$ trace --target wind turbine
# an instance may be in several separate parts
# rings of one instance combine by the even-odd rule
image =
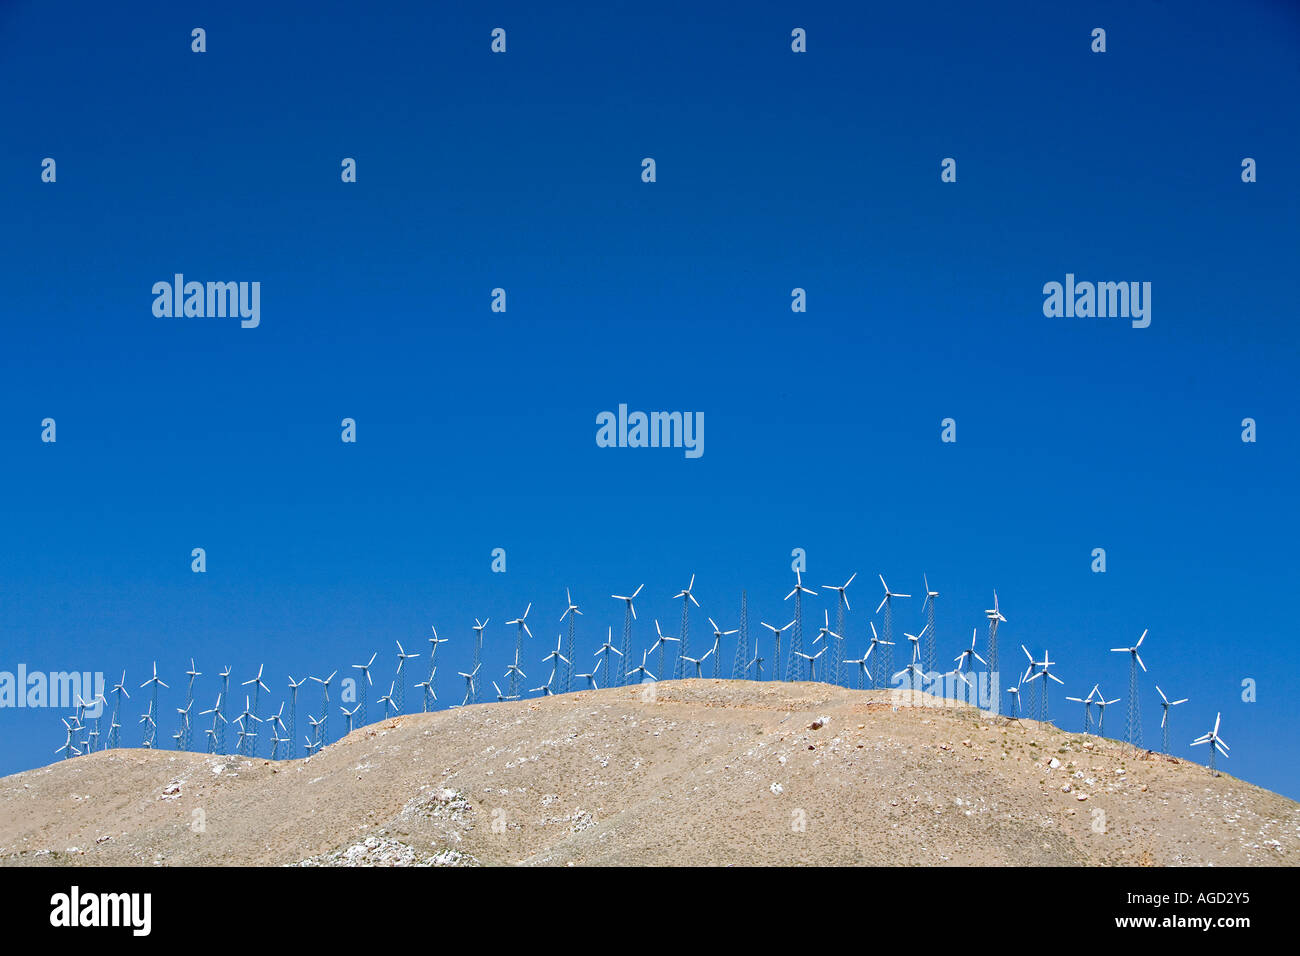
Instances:
[[[252,712],[255,718],[259,710],[259,690],[263,689],[270,693],[270,688],[265,685],[262,681],[263,665],[259,665],[259,669],[257,674],[253,679],[243,682],[242,686],[247,686],[252,685],[253,689],[252,694]],[[253,741],[253,752],[249,756],[256,756],[256,741]]]
[[[193,699],[190,697],[185,707],[180,707],[176,708],[180,723],[177,734],[173,735],[176,741],[178,750],[182,750],[187,749],[190,729],[190,711],[193,705]]]
[[[798,651],[794,652],[794,655],[803,660],[807,661],[809,675],[808,680],[813,681],[816,679],[815,674],[815,661],[825,653],[826,648],[824,647],[815,654],[811,655],[804,652]]]
[[[626,661],[630,652],[631,626],[636,617],[633,601],[645,585],[641,584],[631,595],[611,595],[614,599],[625,601],[625,614],[621,656]],[[619,686],[625,685],[625,675],[620,675]]]
[[[328,730],[329,694],[328,689],[330,684],[338,672],[334,670],[328,677],[323,679],[315,677],[309,678],[321,684],[322,688],[322,715],[318,722],[313,724],[318,730],[318,741],[322,746],[328,743]]]
[[[508,665],[506,674],[510,679],[509,683],[510,693],[507,698],[513,700],[519,699],[520,695],[519,691],[522,679],[526,679],[526,674],[522,671],[517,658],[514,662]]]
[[[567,648],[569,661],[573,661],[575,654],[575,626],[576,616],[583,615],[578,606],[572,600],[570,591],[566,586],[566,596],[567,606],[560,620],[562,624],[567,617],[569,623]],[[573,674],[573,666],[571,663],[566,666],[563,683],[566,692],[570,691]]]
[[[497,693],[497,703],[519,699],[517,695],[508,695],[503,693],[495,681],[491,681],[492,685],[496,692]]]
[[[714,652],[714,648],[710,648],[710,650],[705,653],[703,657],[698,659],[690,657],[683,656],[682,660],[692,663],[695,667],[695,678],[702,678],[702,665]]]
[[[549,661],[555,662],[552,665],[552,677],[558,673],[562,675],[561,664],[569,665],[569,661],[560,651],[563,638],[563,634],[557,634],[557,641],[556,648],[541,660],[544,665]]]
[[[115,696],[114,708],[110,723],[107,747],[115,748],[120,745],[120,723],[122,694],[130,698],[129,692],[125,691],[125,670],[123,670],[121,678],[114,686],[111,691]]]
[[[745,667],[744,673],[747,677],[750,668],[755,668],[756,680],[762,681],[762,666],[765,660],[761,654],[760,639],[756,636],[754,651],[754,657]]]
[[[290,709],[287,735],[289,748],[288,756],[291,760],[295,754],[295,746],[294,742],[296,727],[296,705],[298,689],[309,680],[305,677],[299,681],[295,682],[291,675],[289,675]]]
[[[678,657],[674,664],[673,673],[676,677],[684,677],[684,664],[682,659],[689,651],[688,625],[689,621],[689,606],[693,601],[698,608],[699,603],[694,596],[692,591],[696,574],[692,573],[688,586],[673,597],[683,599],[682,619]]]
[[[220,725],[227,722],[225,716],[221,711],[222,695],[218,693],[217,699],[212,709],[200,712],[200,716],[213,715],[212,727],[205,732],[209,739],[209,753],[216,753],[216,747],[218,743],[218,730]]]
[[[466,679],[467,689],[466,696],[462,702],[462,707],[466,704],[475,703],[477,699],[476,694],[476,685],[475,680],[478,671],[481,666],[481,664],[469,672],[458,672],[458,675]]]
[[[231,665],[227,665],[218,675],[222,683],[218,701],[218,706],[229,700],[229,684],[232,671]],[[224,718],[223,712],[223,719],[219,725],[214,720],[216,753],[225,753],[225,729],[228,722]]]
[[[622,682],[616,680],[615,672],[612,668],[610,657],[611,653],[623,656],[622,652],[612,645],[612,626],[609,626],[607,635],[607,639],[593,655],[599,657],[603,652],[604,656],[602,661],[605,667],[605,675],[608,686],[613,687],[619,686]]]
[[[262,720],[251,710],[250,698],[246,696],[245,710],[237,717],[235,722],[240,728],[237,745],[241,754],[245,756],[249,756],[245,749],[245,741],[250,737],[257,737],[256,732],[251,730],[246,721],[251,720],[260,724]],[[256,751],[256,743],[254,740],[253,745],[253,756]]]
[[[861,672],[866,674],[874,689],[876,682],[868,667],[872,653],[879,647],[893,646],[893,642],[882,639],[878,634],[873,622],[868,621],[872,635],[866,652],[860,662]],[[877,655],[877,672],[881,672],[883,665],[881,661],[886,652],[882,648],[881,653]]]
[[[393,704],[399,713],[405,710],[405,688],[406,682],[403,667],[405,660],[418,658],[418,654],[406,653],[400,641],[395,641],[398,648],[398,661],[394,683],[396,692],[393,698]]]
[[[824,624],[819,628],[819,633],[813,642],[814,646],[818,642],[825,640],[826,642],[822,649],[824,652],[833,646],[838,648],[841,642],[840,633],[830,630],[829,623],[828,610],[824,610]],[[813,661],[820,656],[820,652],[812,657],[801,655],[807,659],[809,664],[809,681],[813,680]],[[838,667],[835,666],[836,678],[834,683],[838,685]],[[829,642],[832,638],[837,642],[834,646]],[[839,650],[836,650],[835,657],[837,663]],[[827,676],[823,673],[823,682]]]
[[[475,622],[474,629],[476,633],[472,672],[476,673],[481,664],[482,649],[483,643],[483,632],[490,620],[490,617],[480,622],[475,617]],[[469,701],[469,703],[476,703],[476,696]]]
[[[1011,700],[1011,712],[1008,718],[1019,721],[1020,719],[1020,699],[1019,694],[1023,681],[1023,674],[1022,679],[1015,686],[1007,688],[1007,692]]]
[[[663,635],[658,621],[655,618],[655,625],[657,636],[656,640],[649,649],[648,653],[653,653],[657,647],[659,654],[657,668],[659,673],[664,673],[665,653],[666,644],[670,642],[678,642],[679,638]]]
[[[1162,736],[1162,752],[1168,754],[1169,752],[1169,711],[1171,707],[1187,702],[1187,698],[1171,701],[1167,698],[1162,690],[1156,685],[1157,692],[1159,693],[1162,701],[1162,716],[1161,720]]]
[[[587,680],[589,685],[588,689],[597,690],[599,689],[594,672],[574,675]]]
[[[657,681],[655,675],[647,670],[645,664],[648,651],[643,651],[643,658],[641,664],[634,668],[627,673],[629,677],[633,674],[638,674],[639,678],[635,683],[644,683],[644,679],[648,676],[653,681]]]
[[[150,713],[147,712],[140,717],[139,723],[146,726],[144,732],[144,739],[142,746],[147,749],[152,748],[152,737],[156,732],[156,723]]]
[[[715,640],[712,648],[710,652],[700,659],[702,661],[708,658],[709,654],[714,654],[714,659],[713,678],[720,678],[720,658],[719,649],[721,637],[738,633],[738,629],[734,629],[727,631],[721,630],[711,617],[708,617],[709,622],[712,627]],[[700,676],[697,672],[697,677]]]
[[[883,607],[884,613],[883,625],[884,633],[884,638],[881,642],[883,659],[878,667],[878,672],[887,678],[892,669],[892,651],[888,649],[893,646],[892,635],[892,603],[894,598],[910,598],[910,594],[891,592],[882,574],[878,574],[884,590],[884,595],[875,613],[880,613]]]
[[[894,674],[892,679],[895,683],[899,677],[910,675],[911,689],[915,691],[924,688],[925,672],[921,662],[920,638],[926,633],[922,630],[922,635],[914,635],[904,632],[911,644],[912,650],[911,661],[904,669]]]
[[[390,683],[390,691],[386,694],[380,697],[377,702],[382,703],[384,706],[382,719],[387,720],[389,707],[393,705],[393,692],[395,688],[395,681]]]
[[[774,652],[775,679],[781,680],[781,634],[795,625],[795,621],[791,620],[788,624],[779,628],[765,622],[759,622],[762,626],[767,628],[773,632],[775,645]]]
[[[158,685],[169,689],[167,684],[157,676],[156,660],[153,664],[153,676],[141,685],[141,687],[151,686],[151,699],[148,712],[149,720],[145,730],[145,735],[142,746],[146,748],[152,748],[155,742],[157,727],[158,703]]]
[[[272,724],[273,732],[273,748],[278,743],[292,743],[288,738],[278,736],[278,733],[283,732],[287,729],[282,718],[285,704],[281,701],[279,711],[269,716],[268,721]],[[273,749],[272,758],[275,759],[277,751]]]
[[[1111,648],[1111,652],[1128,653],[1130,658],[1129,696],[1127,718],[1127,730],[1128,742],[1135,747],[1142,747],[1142,734],[1138,679],[1138,665],[1145,673],[1146,667],[1139,654],[1139,649],[1148,632],[1145,628],[1138,640],[1132,647]]]
[[[551,684],[555,677],[555,671],[553,669],[545,684],[536,688],[530,689],[529,693],[542,693],[543,696],[549,696],[553,695]]]
[[[327,718],[324,714],[319,719],[308,714],[308,722],[315,732],[314,737],[316,748],[321,748],[326,744],[322,738],[321,729]]]
[[[790,655],[786,669],[786,679],[789,679],[796,666],[796,656],[802,656],[802,628],[801,613],[802,595],[806,593],[815,597],[817,592],[802,585],[800,569],[796,569],[796,583],[792,591],[787,594],[783,600],[789,600],[792,596],[795,600],[794,609],[793,629],[790,644]],[[778,671],[777,679],[782,680],[781,675]],[[779,654],[776,665],[780,667]]]
[[[1038,665],[1033,659],[1032,655],[1023,643],[1021,647],[1027,659],[1027,667],[1021,678],[1018,686],[1022,687],[1026,685],[1036,672]],[[1041,685],[1035,685],[1035,690],[1039,692],[1041,698]],[[1041,712],[1041,705],[1031,708]]]
[[[196,670],[195,660],[191,657],[191,667],[185,672],[188,679],[185,702],[186,707],[177,711],[183,713],[184,717],[181,730],[182,736],[180,742],[180,749],[189,749],[192,737],[191,725],[188,718],[190,708],[194,700],[194,686],[196,678],[203,675]]]
[[[353,730],[353,719],[360,706],[358,702],[350,711],[345,707],[340,706],[341,711],[347,720],[347,727],[346,734],[350,734]]]
[[[742,588],[740,616],[740,622],[735,657],[733,663],[733,679],[744,679],[748,669],[749,658],[748,635],[747,592]]]
[[[369,670],[377,657],[377,652],[373,652],[372,656],[366,664],[354,664],[350,667],[361,671],[365,681],[357,679],[358,693],[357,703],[354,709],[354,713],[360,711],[362,726],[366,724],[366,715],[368,691],[368,687],[374,684]],[[349,733],[353,723],[349,719]]]
[[[1099,711],[1098,726],[1098,735],[1103,737],[1104,723],[1104,715],[1106,706],[1118,702],[1119,698],[1108,700],[1104,699],[1104,695],[1100,695],[1096,703]]]
[[[1082,704],[1084,708],[1084,715],[1083,734],[1090,734],[1091,708],[1094,702],[1094,695],[1099,693],[1099,686],[1095,684],[1086,697],[1082,698],[1067,696],[1067,700]]]
[[[1209,755],[1209,769],[1218,777],[1215,752],[1217,748],[1226,758],[1230,756],[1228,752],[1230,748],[1219,736],[1221,713],[1216,713],[1216,721],[1213,729],[1192,742],[1192,746],[1210,744]]]
[[[956,663],[955,674],[965,680],[968,686],[974,687],[971,681],[962,672],[963,665],[973,658],[988,667],[987,663],[975,650],[977,635],[977,629],[973,628],[970,648],[962,651],[955,659]],[[976,687],[976,704],[978,707],[978,690]],[[970,663],[970,669],[973,674],[973,663]]]
[[[936,603],[939,592],[932,590],[928,583],[928,574],[923,574],[924,595],[923,602],[923,613],[925,617],[925,624],[921,633],[925,634],[928,630],[930,637],[924,646],[923,653],[925,670],[929,674],[934,673],[936,662],[936,641],[937,637],[935,619]]]
[[[430,671],[425,685],[426,689],[426,701],[425,710],[429,710],[428,701],[437,702],[436,683],[436,672],[437,668],[436,661],[437,648],[441,643],[445,643],[450,639],[440,639],[437,633],[436,626],[431,626],[434,636],[428,639],[431,645],[430,658]]]
[[[1000,612],[996,589],[994,595],[994,606],[990,609],[986,609],[985,613],[989,623],[988,641],[989,651],[988,669],[990,673],[990,687],[993,691],[992,695],[993,711],[996,715],[1000,708],[1000,696],[996,691],[996,684],[999,675],[998,666],[998,627],[1000,623],[1005,623],[1006,619]]]
[[[65,759],[81,754],[75,746],[73,740],[74,728],[67,718],[61,718],[67,732],[65,743],[55,751],[56,754],[65,752]]]
[[[857,576],[855,571],[846,582],[840,586],[822,585],[822,589],[833,590],[837,592],[837,625],[835,631],[830,634],[837,640],[831,648],[831,683],[841,685],[840,661],[843,651],[843,639],[839,636],[844,633],[844,616],[846,611],[851,609],[846,593],[847,588]]]
[[[1050,654],[1045,650],[1043,662],[1033,662],[1031,656],[1031,666],[1039,668],[1027,679],[1026,683],[1031,682],[1039,678],[1044,678],[1040,691],[1041,709],[1041,720],[1045,722],[1049,720],[1050,709],[1049,704],[1049,693],[1050,685],[1046,682],[1049,679],[1063,685],[1063,681],[1049,671],[1054,662],[1050,661]]]
[[[526,618],[531,608],[531,602],[529,602],[524,613],[519,617],[511,621],[506,622],[508,627],[511,624],[517,625],[517,636],[515,660],[518,661],[522,653],[523,640],[525,632],[531,639],[532,635],[526,622]]]

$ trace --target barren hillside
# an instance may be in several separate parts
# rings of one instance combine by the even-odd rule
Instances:
[[[1167,865],[1290,864],[1300,856],[1300,804],[1202,767],[1030,721],[992,719],[968,707],[892,706],[887,692],[860,692],[811,683],[717,681],[704,679],[589,692],[392,718],[360,729],[309,759],[285,761],[141,750],[101,752],[0,779],[0,863],[136,865],[347,863],[438,864],[1076,864]]]

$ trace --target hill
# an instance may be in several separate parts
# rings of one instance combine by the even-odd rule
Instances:
[[[308,759],[288,761],[131,749],[95,753],[0,779],[0,865],[27,865],[671,864],[1142,865],[1291,865],[1300,845],[1300,804],[1204,767],[1034,721],[1015,722],[922,696],[927,706],[894,706],[887,691],[860,692],[820,684],[697,679],[399,716],[362,727]]]

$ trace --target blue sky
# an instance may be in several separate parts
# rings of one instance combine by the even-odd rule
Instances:
[[[1298,797],[1294,622],[1297,331],[1295,305],[1300,14],[1291,3],[1091,5],[1079,9],[951,4],[889,10],[762,3],[703,15],[691,4],[616,4],[555,13],[524,4],[393,4],[361,14],[354,5],[142,4],[130,11],[16,1],[0,6],[0,80],[10,90],[0,150],[5,342],[1,391],[0,669],[127,671],[133,688],[156,658],[175,690],[192,655],[205,708],[226,663],[244,680],[264,661],[278,697],[288,674],[321,674],[413,642],[440,628],[442,700],[455,700],[476,617],[489,616],[485,672],[500,681],[515,637],[503,624],[534,601],[524,670],[539,675],[570,586],[585,611],[578,638],[587,657],[623,612],[609,596],[645,583],[634,647],[681,616],[672,596],[697,573],[696,638],[708,613],[732,628],[746,587],[752,621],[786,619],[792,548],[806,549],[811,584],[838,583],[857,570],[847,636],[857,656],[883,571],[896,589],[917,593],[924,572],[940,592],[940,660],[951,660],[997,588],[1006,617],[1002,647],[1049,648],[1065,681],[1053,716],[1077,730],[1063,694],[1126,691],[1126,662],[1108,652],[1146,629],[1145,740],[1159,742],[1154,684],[1191,701],[1176,712],[1175,753],[1223,713],[1232,774]],[[153,317],[151,286],[179,271],[192,279],[261,281],[261,324]],[[1065,277],[1152,282],[1152,323],[1043,317],[1041,287]],[[596,447],[595,415],[618,407],[704,412],[706,453]],[[57,712],[0,709],[0,773],[45,764],[61,741]],[[899,605],[900,628],[919,624],[916,600]],[[508,53],[489,53],[490,30],[508,30]],[[340,182],[341,158],[357,158],[358,183]],[[191,548],[207,549],[207,574],[190,573]],[[207,29],[207,53],[189,52],[192,27]],[[808,53],[789,51],[794,26],[808,30]],[[807,289],[808,312],[790,312],[791,288]],[[42,418],[57,419],[57,444],[39,441]],[[357,444],[339,441],[342,418],[358,421]],[[1240,441],[1242,418],[1258,420],[1258,443]],[[508,312],[489,311],[492,288],[507,289]],[[1258,160],[1259,182],[1240,182],[1245,156]],[[952,156],[959,181],[940,183],[940,160]],[[944,417],[957,420],[957,443],[939,442]],[[39,181],[45,156],[57,159],[57,183]],[[1090,572],[1094,547],[1107,549],[1107,573]],[[657,159],[657,183],[640,182],[645,156]],[[1088,49],[1096,26],[1107,29],[1107,53]],[[507,549],[507,573],[490,572],[495,547]],[[1241,701],[1244,679],[1258,681],[1257,702]]]

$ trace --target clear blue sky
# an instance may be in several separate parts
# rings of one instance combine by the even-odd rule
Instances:
[[[443,634],[442,700],[457,700],[475,618],[489,616],[485,673],[500,681],[514,641],[504,622],[534,602],[524,670],[540,678],[569,586],[584,609],[579,640],[586,660],[623,611],[609,595],[645,583],[634,647],[646,647],[655,616],[675,632],[681,609],[670,597],[697,573],[696,637],[707,613],[734,628],[741,587],[750,592],[751,624],[787,615],[791,548],[806,548],[811,584],[840,582],[856,569],[848,649],[860,651],[882,570],[897,590],[919,591],[923,571],[941,593],[940,660],[954,656],[997,587],[1005,614],[1004,660],[1021,641],[1059,661],[1054,717],[1078,730],[1063,694],[1125,691],[1126,663],[1108,652],[1147,629],[1145,739],[1159,743],[1154,683],[1191,702],[1176,711],[1176,754],[1222,712],[1234,775],[1300,797],[1295,625],[1298,201],[1300,16],[1294,3],[899,6],[757,4],[705,13],[695,4],[605,4],[553,13],[534,4],[221,4],[58,5],[12,0],[0,6],[0,82],[7,91],[0,151],[4,345],[0,381],[0,669],[127,671],[132,693],[156,658],[178,704],[184,664],[196,657],[204,708],[226,663],[244,680],[264,661],[277,698],[288,675],[321,674],[380,653],[389,673],[396,638],[426,654],[431,623]],[[178,271],[195,280],[260,280],[262,324],[153,317],[151,286]],[[705,454],[596,447],[594,416],[618,407],[705,412]],[[1041,286],[1065,276],[1153,283],[1152,323],[1043,317]],[[0,710],[0,773],[45,764],[62,741],[57,711]],[[940,159],[958,159],[958,183],[940,183]],[[340,183],[341,158],[357,158],[359,182]],[[508,30],[508,54],[488,52],[495,26]],[[900,628],[918,626],[916,601],[900,604]],[[206,548],[208,573],[190,573],[191,548]],[[208,53],[189,52],[194,26],[207,28]],[[808,289],[807,314],[789,311],[793,287]],[[508,573],[490,572],[492,548],[507,548]],[[795,26],[808,30],[808,54],[789,51]],[[44,417],[58,420],[57,445],[39,441]],[[1090,53],[1090,30],[1106,28],[1108,52]],[[339,441],[342,418],[357,419],[357,444]],[[942,418],[957,420],[957,444],[939,442]],[[1259,182],[1241,183],[1240,161],[1257,159]],[[508,290],[508,313],[488,310],[496,286]],[[1089,571],[1094,547],[1108,551],[1108,573]],[[57,159],[57,184],[39,181],[45,156]],[[1246,416],[1258,420],[1259,442],[1239,440]],[[645,156],[657,159],[657,183],[639,180]],[[1258,702],[1240,700],[1244,678],[1258,681]]]

